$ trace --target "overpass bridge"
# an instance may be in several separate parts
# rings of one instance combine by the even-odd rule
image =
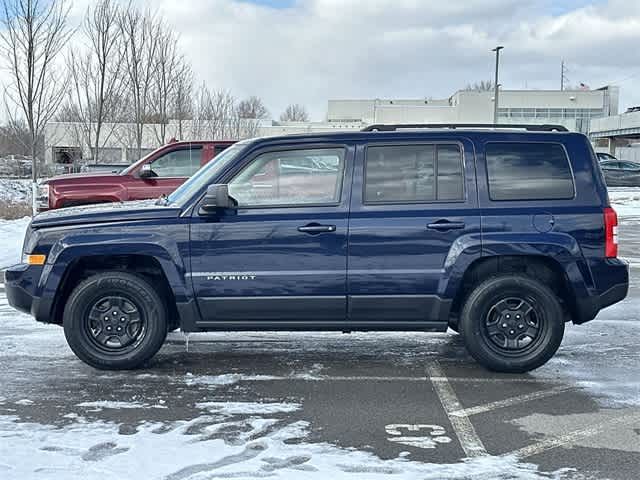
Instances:
[[[627,148],[631,143],[640,142],[640,111],[636,111],[603,118],[592,119],[590,123],[590,131],[589,135],[592,141],[600,151],[605,149],[614,156],[617,150]]]

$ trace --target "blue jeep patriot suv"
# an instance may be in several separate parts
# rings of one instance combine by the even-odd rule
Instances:
[[[628,288],[628,265],[617,258],[617,222],[596,157],[586,136],[555,126],[408,126],[378,125],[361,132],[293,136],[247,140],[229,148],[170,195],[159,200],[74,208],[42,213],[34,218],[25,237],[23,263],[5,271],[7,299],[15,308],[33,315],[38,321],[62,325],[70,347],[85,362],[100,369],[131,369],[149,360],[162,346],[168,331],[179,328],[186,332],[246,330],[429,331],[443,332],[449,327],[460,333],[471,356],[491,370],[520,373],[543,365],[559,349],[567,320],[579,324],[592,320],[601,309],[625,298]]]

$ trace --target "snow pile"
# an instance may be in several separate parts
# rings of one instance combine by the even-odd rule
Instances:
[[[4,220],[0,219],[0,242],[2,242],[2,248],[0,248],[0,270],[21,262],[22,245],[24,240],[25,233],[31,219],[29,217],[25,217],[17,220]]]
[[[0,202],[15,203],[29,203],[31,200],[31,184],[30,180],[18,179],[12,179],[0,178]]]

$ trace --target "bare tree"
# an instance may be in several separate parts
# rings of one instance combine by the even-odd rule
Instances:
[[[65,116],[73,117],[75,115],[82,141],[90,149],[94,161],[99,161],[100,150],[109,139],[113,131],[114,120],[120,116],[123,103],[121,98],[126,85],[120,55],[122,45],[118,20],[121,12],[113,0],[99,0],[98,4],[92,9],[88,7],[82,27],[83,38],[86,42],[86,51],[82,52],[70,51],[67,60],[71,80],[70,103],[65,110]],[[106,122],[112,122],[107,130],[103,132]]]
[[[183,128],[185,120],[193,119],[193,101],[192,97],[193,81],[193,73],[190,65],[186,59],[182,58],[175,80],[175,89],[171,104],[172,118],[176,119],[178,123],[178,139],[184,139],[184,135]]]
[[[128,85],[128,100],[133,104],[132,119],[135,130],[135,142],[138,158],[141,154],[144,130],[151,114],[151,97],[153,81],[157,68],[157,58],[158,42],[161,35],[159,24],[149,10],[143,13],[129,5],[119,16],[119,26],[124,44],[122,54]]]
[[[268,117],[269,113],[266,107],[263,102],[259,97],[255,96],[251,96],[244,100],[243,100],[238,103],[238,113],[240,118],[247,119],[263,119]]]
[[[169,122],[170,110],[176,92],[177,80],[184,63],[184,59],[177,50],[177,36],[160,21],[156,24],[157,44],[154,61],[155,69],[152,78],[152,96],[155,115],[154,131],[158,144],[163,144],[167,141],[166,134],[167,126]]]
[[[193,117],[193,135],[205,138],[216,139],[230,139],[235,140],[255,136],[258,130],[258,119],[248,119],[241,116],[238,104],[230,92],[223,90],[211,92],[206,85],[202,84],[198,89],[195,95]]]
[[[305,122],[309,121],[309,117],[308,113],[306,109],[303,105],[299,104],[290,104],[280,116],[280,121],[287,122]]]
[[[491,80],[481,80],[480,82],[476,82],[472,84],[468,84],[464,89],[465,91],[484,92],[490,92],[494,90],[494,82]]]
[[[20,155],[27,156],[31,154],[31,136],[25,121],[22,119],[11,121],[6,125],[0,127],[0,156],[15,154]],[[41,145],[41,138],[38,138],[38,144]]]
[[[6,91],[7,109],[12,121],[16,120],[16,113],[24,117],[30,133],[30,148],[32,160],[32,181],[33,207],[35,213],[37,198],[37,142],[46,123],[52,118],[64,97],[64,75],[56,75],[56,59],[73,32],[67,25],[69,7],[66,0],[3,0],[1,24],[5,27],[0,32],[0,50],[11,76],[11,82]]]

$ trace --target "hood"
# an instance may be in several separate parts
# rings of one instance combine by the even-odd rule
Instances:
[[[33,218],[31,225],[33,229],[57,226],[76,225],[102,223],[160,219],[165,218],[177,218],[181,212],[181,208],[157,204],[156,200],[136,201],[63,208],[44,212],[37,215]]]
[[[120,175],[119,173],[107,172],[96,172],[94,173],[77,173],[60,175],[52,177],[43,181],[42,180],[42,184],[61,183],[66,182],[71,182],[80,181],[85,182],[92,179],[101,179],[119,177]]]

